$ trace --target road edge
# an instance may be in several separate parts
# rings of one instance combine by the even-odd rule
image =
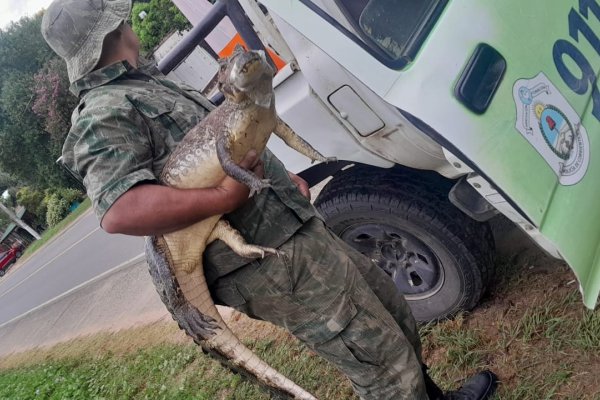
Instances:
[[[92,278],[45,302],[10,320],[0,324],[0,329],[22,319],[35,312],[70,295],[110,275],[119,271],[133,266],[145,260],[145,253],[140,253],[140,254],[108,270]]]

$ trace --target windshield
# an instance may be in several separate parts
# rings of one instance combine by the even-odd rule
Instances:
[[[360,44],[383,63],[391,68],[400,69],[413,60],[441,14],[448,0],[337,0],[333,3],[322,0],[300,0],[315,11],[355,41]]]
[[[418,37],[420,32],[425,25],[440,2],[439,0],[423,0],[419,1],[407,0],[370,0],[359,16],[358,20],[361,31],[377,46],[381,49],[390,57],[395,60],[400,59],[411,45]]]

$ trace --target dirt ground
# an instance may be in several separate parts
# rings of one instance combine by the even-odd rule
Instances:
[[[569,377],[557,387],[556,398],[600,399],[600,381],[595,378],[600,369],[600,349],[592,345],[587,348],[582,348],[566,343],[564,339],[568,336],[568,321],[577,321],[584,311],[573,273],[563,264],[538,253],[523,255],[520,262],[526,269],[520,277],[521,282],[508,290],[501,288],[492,292],[484,302],[469,316],[464,319],[462,329],[481,331],[481,341],[488,344],[496,351],[485,354],[486,364],[497,372],[503,384],[508,387],[517,387],[525,381],[530,385],[546,381],[549,376],[562,372]],[[531,320],[531,332],[524,332],[523,321]],[[435,361],[435,350],[425,354],[429,359]],[[549,303],[550,298],[562,300],[555,304]],[[598,332],[593,335],[597,343]],[[550,331],[555,323],[556,327],[554,332]],[[565,328],[558,325],[565,323]]]
[[[439,335],[424,339],[424,355],[430,365],[443,365],[445,371],[439,374],[453,382],[480,367],[490,368],[499,375],[501,381],[500,398],[505,399],[531,399],[540,398],[573,399],[600,399],[600,381],[595,378],[600,370],[600,310],[588,311],[583,305],[575,276],[565,263],[548,256],[531,242],[526,235],[501,221],[496,227],[497,243],[496,279],[486,295],[473,312],[441,324],[432,329]],[[471,333],[474,339],[469,348],[476,362],[449,373],[448,360],[452,347],[444,345],[444,335],[456,331]],[[459,341],[453,341],[458,347],[463,344]]]

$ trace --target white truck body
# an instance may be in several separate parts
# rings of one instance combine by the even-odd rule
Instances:
[[[499,213],[507,216],[552,256],[567,260],[579,278],[586,305],[594,307],[600,290],[600,271],[597,254],[600,229],[583,216],[576,221],[587,234],[580,232],[564,208],[579,204],[589,210],[595,190],[589,152],[594,143],[587,132],[598,129],[597,88],[590,91],[586,80],[594,81],[587,62],[594,50],[576,48],[558,35],[539,35],[543,21],[528,18],[539,1],[517,7],[517,0],[494,2],[433,0],[420,2],[381,0],[261,0],[238,0],[265,47],[272,49],[284,63],[274,80],[278,113],[293,129],[323,154],[358,165],[352,172],[332,170],[333,179],[317,202],[331,227],[345,240],[360,249],[360,241],[371,236],[369,247],[360,250],[378,261],[405,293],[419,319],[441,318],[474,305],[491,279],[490,244],[477,243],[476,236],[487,237],[488,228],[480,223]],[[292,172],[303,174],[320,169],[273,137],[268,146]],[[385,23],[404,16],[403,12],[415,12],[415,21],[403,20],[414,27],[403,50],[393,37],[398,27],[376,32]],[[194,24],[200,24],[211,5],[206,1],[172,0]],[[568,1],[579,4],[580,19],[571,18],[576,11],[571,7],[568,23],[585,23],[584,18],[600,17],[600,6],[593,0]],[[463,231],[436,231],[435,227],[419,228],[436,219],[465,226]],[[545,8],[557,19],[570,11],[569,3]],[[418,204],[426,218],[412,225],[402,221],[419,220],[410,204]],[[563,62],[569,56],[584,73],[581,84],[572,64]],[[583,26],[578,29],[594,46],[593,32]],[[441,190],[451,202],[433,207]],[[231,25],[225,20],[217,31],[231,32]],[[446,179],[439,182],[425,171],[434,171]],[[467,252],[452,247],[451,242],[461,242]],[[556,120],[566,133],[554,132]],[[571,36],[578,41],[575,28],[569,25]],[[567,137],[562,149],[556,140]],[[389,224],[386,215],[395,215]],[[364,194],[375,203],[360,198]]]

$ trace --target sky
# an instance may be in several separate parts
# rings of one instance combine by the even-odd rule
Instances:
[[[52,0],[0,0],[0,29],[4,29],[9,25],[11,21],[18,21],[21,17],[28,16],[32,16],[37,12],[43,8],[45,8],[50,4]]]

